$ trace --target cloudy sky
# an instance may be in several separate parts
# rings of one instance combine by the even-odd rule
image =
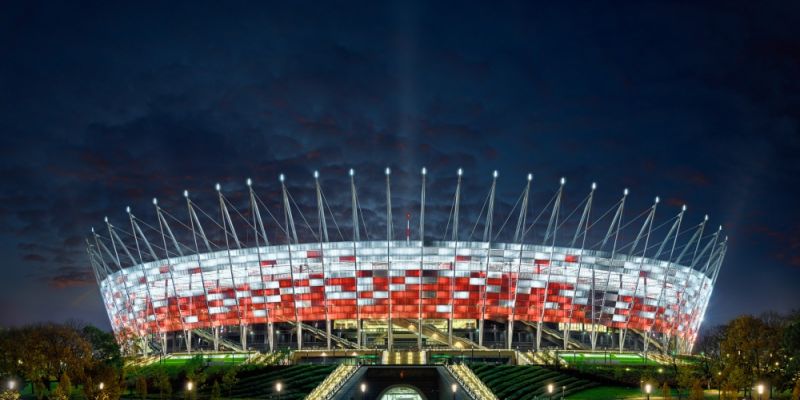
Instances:
[[[393,167],[396,223],[417,204],[419,167],[429,167],[431,238],[440,235],[450,207],[456,168],[465,168],[465,227],[473,223],[491,182],[491,170],[499,169],[497,221],[506,219],[530,171],[535,174],[532,208],[543,209],[563,175],[568,178],[565,211],[577,206],[594,180],[598,183],[597,214],[612,207],[625,187],[631,187],[629,219],[646,209],[657,194],[665,200],[658,213],[666,220],[688,204],[687,220],[697,224],[707,212],[714,227],[722,223],[730,248],[705,320],[719,324],[739,314],[800,308],[800,211],[796,205],[800,180],[800,29],[796,23],[797,4],[738,2],[707,5],[638,2],[613,8],[592,4],[533,4],[529,2],[476,5],[400,1],[326,4],[297,2],[201,5],[196,2],[166,4],[6,3],[0,16],[0,252],[0,325],[75,318],[109,327],[84,249],[90,226],[103,227],[103,216],[125,228],[127,205],[140,219],[153,222],[152,196],[179,219],[187,215],[180,191],[188,188],[205,211],[218,216],[212,185],[219,181],[234,204],[244,202],[244,178],[251,177],[262,200],[279,213],[277,175],[284,172],[293,195],[313,223],[312,170],[320,170],[327,196],[344,227],[349,209],[346,170],[355,167],[370,233],[383,232],[383,167]]]

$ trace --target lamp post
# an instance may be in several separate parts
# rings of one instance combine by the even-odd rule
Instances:
[[[552,396],[554,389],[554,385],[551,383],[547,385],[547,390],[549,395],[549,399],[552,400]]]
[[[362,400],[365,398],[366,386],[366,384],[365,383],[361,383],[360,388],[361,392],[361,396]]]
[[[757,391],[759,396],[759,400],[762,400],[762,396],[764,391],[764,385],[762,384],[758,384],[757,387]]]
[[[565,391],[566,386],[564,384],[562,387],[562,391],[561,400],[563,400],[564,399]]]
[[[453,383],[451,386],[452,396],[453,400],[455,400],[457,390],[457,386],[458,387],[456,383]]]
[[[650,400],[650,394],[652,390],[652,387],[650,383],[646,383],[648,384],[645,384],[645,391],[647,399],[648,400]]]
[[[275,386],[276,391],[278,395],[278,399],[280,399],[282,388],[282,384],[281,382],[277,382]]]

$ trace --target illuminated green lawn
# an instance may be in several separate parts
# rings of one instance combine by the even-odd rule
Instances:
[[[648,360],[638,354],[633,354],[627,353],[623,354],[609,353],[580,353],[575,352],[571,353],[559,353],[559,357],[571,364],[603,364],[605,363],[619,365],[634,365],[657,364],[657,362],[653,360]]]

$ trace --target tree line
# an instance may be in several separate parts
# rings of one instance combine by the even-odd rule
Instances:
[[[8,387],[6,382],[15,382],[17,388],[22,388],[24,382],[30,383],[33,393],[37,399],[53,399],[64,400],[69,398],[73,389],[79,387],[87,399],[118,399],[123,385],[123,360],[114,336],[93,326],[73,322],[65,324],[47,323],[0,330],[0,378],[3,382],[4,389]],[[58,380],[59,384],[51,391],[51,382]],[[13,396],[10,392],[4,396]]]
[[[698,339],[694,350],[700,362],[693,368],[684,368],[678,375],[679,380],[688,381],[696,380],[702,382],[706,387],[719,389],[726,397],[735,398],[737,392],[743,392],[745,396],[751,395],[754,388],[763,385],[766,394],[769,391],[776,393],[791,392],[793,400],[800,398],[800,310],[786,314],[766,313],[759,316],[745,315],[732,320],[728,323],[705,330]]]

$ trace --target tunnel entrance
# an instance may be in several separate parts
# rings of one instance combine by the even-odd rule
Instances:
[[[379,397],[379,400],[426,400],[424,396],[414,387],[410,385],[398,385],[387,388]]]

